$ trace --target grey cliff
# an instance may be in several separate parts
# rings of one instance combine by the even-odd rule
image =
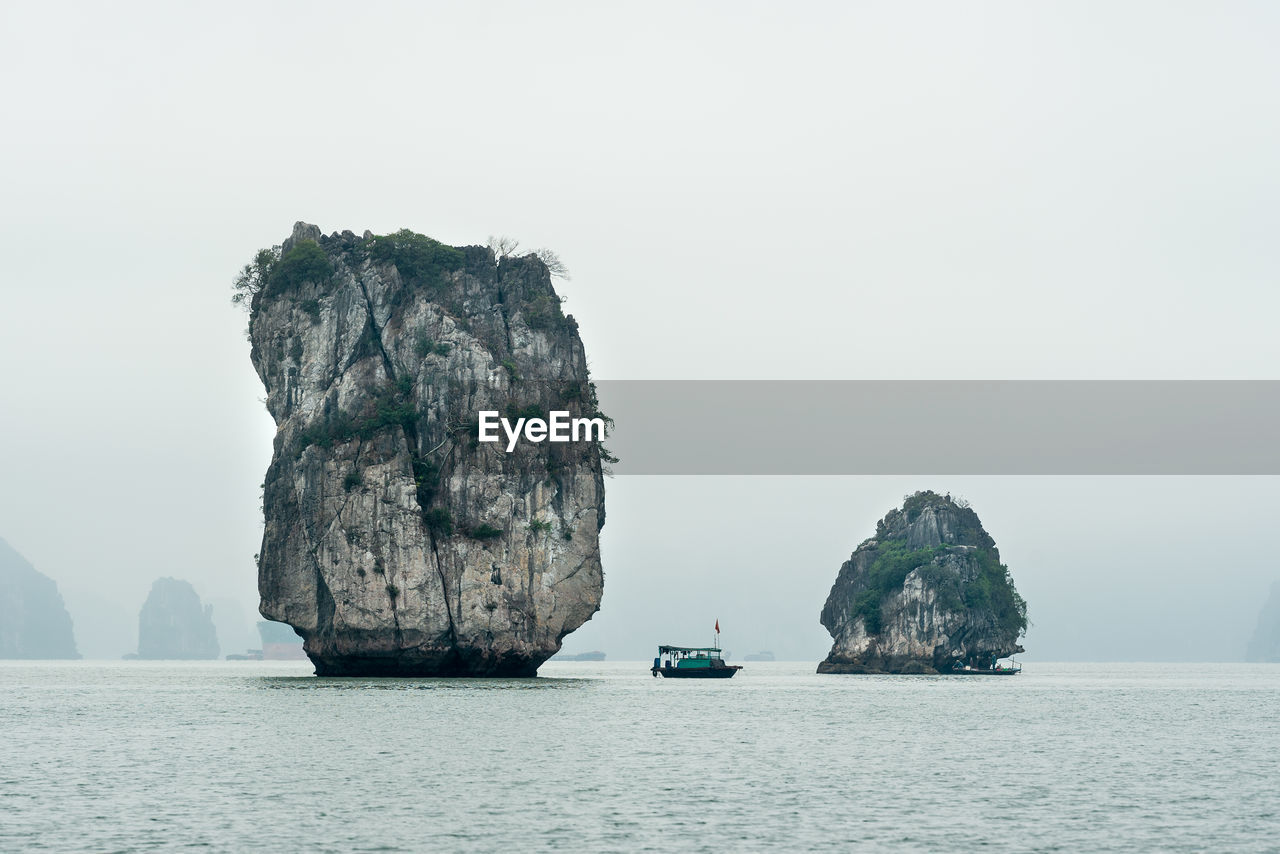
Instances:
[[[0,538],[0,659],[78,659],[71,620],[55,582],[39,572],[4,540]]]
[[[598,535],[605,521],[601,448],[595,443],[522,443],[513,451],[476,440],[478,411],[544,416],[553,409],[595,414],[595,398],[575,320],[563,314],[548,268],[536,255],[498,258],[486,247],[453,248],[405,231],[383,236],[345,232],[324,236],[317,227],[299,222],[277,253],[245,268],[253,363],[265,387],[267,408],[277,424],[273,458],[263,483],[265,528],[259,560],[260,612],[296,628],[319,675],[529,676],[598,610],[603,584]]]
[[[817,670],[823,673],[932,673],[945,671],[957,663],[988,667],[993,657],[1004,657],[1024,650],[1017,642],[1026,628],[1026,609],[991,538],[972,509],[962,503],[929,491],[907,497],[902,509],[893,509],[878,523],[876,536],[862,543],[841,568],[820,617],[833,638],[832,650]]]
[[[203,604],[191,584],[185,581],[168,577],[155,580],[139,615],[138,651],[137,658],[155,660],[210,660],[218,658],[220,650],[215,626],[212,617],[212,606]]]
[[[1255,632],[1248,646],[1246,657],[1251,662],[1280,662],[1280,580],[1273,584],[1269,598],[1260,611]]]

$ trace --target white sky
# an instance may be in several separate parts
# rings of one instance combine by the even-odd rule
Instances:
[[[229,295],[229,279],[257,247],[279,242],[299,218],[332,230],[412,228],[457,245],[504,233],[559,252],[575,275],[564,287],[599,378],[1275,378],[1280,160],[1280,7],[1264,3],[737,3],[9,4],[0,5],[0,365],[0,533],[65,590],[83,636],[92,606],[119,610],[80,645],[113,656],[131,647],[137,608],[157,575],[190,578],[205,596],[254,603],[259,492],[273,431]],[[928,487],[965,493],[998,541],[1032,607],[1031,652],[1048,658],[1236,658],[1278,565],[1265,547],[1279,506],[1274,479],[617,479],[609,483],[605,610],[567,646],[637,656],[720,618],[730,649],[820,658],[828,641],[815,619],[840,563],[905,491]],[[666,622],[654,622],[681,585],[693,591]]]

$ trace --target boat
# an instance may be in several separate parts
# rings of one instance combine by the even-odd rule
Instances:
[[[717,646],[701,648],[660,645],[658,649],[658,655],[654,660],[651,672],[654,677],[662,676],[666,678],[732,678],[742,667],[738,665],[728,665],[724,662],[721,649]]]
[[[988,667],[975,667],[958,660],[953,663],[950,673],[958,675],[983,675],[1004,676],[1015,675],[1021,672],[1022,668],[1021,664],[1015,660],[1010,659],[1008,664],[1002,666],[994,655]]]

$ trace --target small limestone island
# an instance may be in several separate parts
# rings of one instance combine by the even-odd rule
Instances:
[[[266,390],[266,405],[277,426],[273,455],[263,486],[265,529],[258,564],[262,616],[293,626],[320,676],[529,676],[599,609],[603,584],[598,535],[605,519],[603,465],[612,460],[598,441],[521,443],[510,453],[501,444],[477,442],[478,412],[495,409],[507,417],[546,418],[550,410],[600,418],[576,321],[564,313],[550,277],[563,269],[552,252],[516,255],[508,245],[452,247],[406,230],[386,235],[322,232],[315,226],[299,222],[280,247],[260,251],[237,278],[235,299],[248,307],[252,362]]]
[[[818,673],[853,673],[927,674],[959,672],[994,672],[993,661],[1024,651],[1017,641],[1027,630],[1026,604],[1016,590],[1007,567],[1002,564],[994,542],[968,504],[927,490],[907,497],[902,508],[892,510],[877,524],[875,537],[864,541],[841,567],[820,617],[835,641],[828,656],[818,667]]]
[[[212,617],[212,606],[203,604],[193,586],[185,580],[166,577],[155,580],[139,615],[138,652],[126,658],[149,660],[213,660],[218,658],[220,650],[215,626]]]

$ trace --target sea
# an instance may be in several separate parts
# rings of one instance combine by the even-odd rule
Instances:
[[[814,662],[751,663],[732,680],[664,680],[650,676],[647,662],[551,662],[527,680],[317,679],[306,662],[130,662],[0,663],[0,851],[709,851],[1280,851],[1280,665],[1029,663],[1014,677],[817,675]]]

